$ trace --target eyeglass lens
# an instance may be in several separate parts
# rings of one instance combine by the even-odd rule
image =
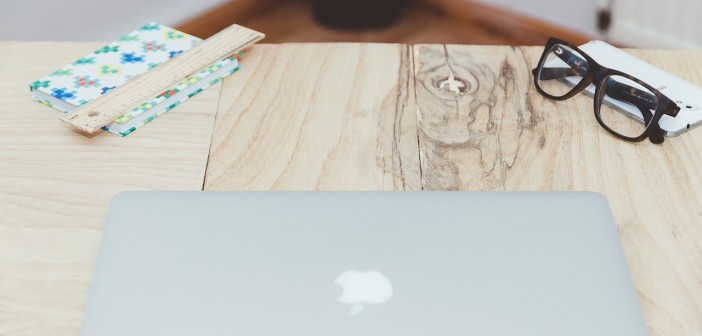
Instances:
[[[555,97],[562,97],[572,90],[572,88],[581,82],[588,71],[589,65],[586,59],[581,54],[565,45],[556,44],[548,51],[546,59],[537,76],[537,83],[544,92]]]
[[[636,82],[625,77],[616,75],[612,75],[605,78],[602,84],[601,91],[604,96],[599,107],[599,114],[601,121],[613,131],[623,136],[633,138],[642,135],[651,121],[658,105],[657,97],[650,91]]]

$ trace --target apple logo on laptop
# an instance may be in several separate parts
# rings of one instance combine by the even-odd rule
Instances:
[[[335,281],[342,288],[342,293],[338,300],[340,303],[352,305],[350,312],[351,316],[357,314],[364,310],[366,304],[380,304],[389,300],[393,294],[393,289],[391,284],[387,277],[377,271],[372,270],[363,272],[351,271],[346,271],[339,275]]]

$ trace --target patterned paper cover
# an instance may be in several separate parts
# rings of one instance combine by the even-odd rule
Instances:
[[[160,115],[172,109],[186,100],[198,94],[208,87],[219,82],[224,77],[238,70],[240,66],[238,63],[240,53],[230,55],[216,64],[208,67],[176,84],[174,87],[160,94],[151,100],[142,104],[123,116],[116,118],[113,125],[118,124],[125,124],[129,123],[140,114],[149,112],[153,108],[167,99],[194,84],[206,78],[213,73],[219,70],[230,63],[236,63],[229,72],[217,77],[212,78],[202,87],[192,92],[167,106],[158,113],[152,115],[138,123],[131,125],[131,127],[123,131],[118,131],[113,127],[108,126],[105,130],[124,136],[128,135],[143,125],[152,121]]]
[[[30,84],[30,91],[38,91],[61,100],[71,106],[67,110],[66,106],[57,106],[49,101],[35,97],[39,102],[67,113],[74,108],[83,105],[121,85],[130,79],[145,73],[160,64],[200,43],[201,39],[160,24],[152,22],[48,75]],[[115,120],[116,124],[125,124],[140,114],[145,112],[159,103],[231,62],[237,62],[237,64],[230,73],[238,70],[238,53],[225,58],[216,64],[201,71],[183,80],[173,88],[155,97]],[[145,121],[133,126],[126,132],[111,131],[111,124],[104,129],[125,136],[144,124],[148,123],[159,115],[152,115]],[[166,108],[163,112],[168,110],[203,90],[198,90]],[[211,80],[208,86],[219,81],[223,76]]]

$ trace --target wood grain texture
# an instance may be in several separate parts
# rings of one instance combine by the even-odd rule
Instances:
[[[702,189],[702,128],[675,138],[668,138],[661,147],[648,143],[628,143],[612,137],[597,124],[593,113],[592,100],[583,95],[559,103],[538,95],[529,72],[536,64],[543,49],[536,47],[496,47],[426,45],[414,47],[415,60],[422,184],[427,190],[584,190],[602,192],[610,201],[651,335],[702,335]],[[639,51],[635,54],[698,85],[702,85],[702,73],[696,63],[702,56],[702,52]],[[467,83],[465,94],[457,94],[436,85],[453,74]]]
[[[220,85],[207,90],[125,138],[106,133],[90,138],[78,134],[58,123],[60,112],[33,101],[30,96],[29,83],[96,49],[103,44],[89,43],[40,43],[0,42],[0,192],[0,335],[77,335],[109,199],[122,190],[198,190],[202,187]]]
[[[270,189],[319,190],[361,189],[368,190],[419,190],[419,169],[412,64],[409,48],[403,45],[323,44],[284,44],[276,46],[257,46],[245,55],[240,72],[224,81],[206,178],[205,190],[266,190]]]
[[[352,190],[586,190],[602,192],[609,198],[652,335],[702,335],[702,162],[702,128],[655,145],[645,142],[633,144],[614,139],[595,122],[590,98],[581,95],[560,103],[543,98],[534,90],[530,73],[542,48],[425,45],[421,46],[350,44],[293,44],[256,46],[245,53],[241,70],[124,139],[107,133],[89,139],[59,125],[58,112],[32,101],[27,88],[31,81],[97,48],[99,44],[1,42],[0,52],[0,335],[77,335],[109,197],[120,191],[145,189],[198,190],[204,185],[207,190]],[[702,86],[701,52],[655,51],[636,50],[631,52],[696,84]]]

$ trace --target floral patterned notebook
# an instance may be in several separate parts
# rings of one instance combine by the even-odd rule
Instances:
[[[203,40],[157,23],[152,22],[30,84],[30,88],[33,99],[64,112],[68,112],[99,97],[168,60],[199,44]],[[239,69],[238,54],[234,54],[194,74],[177,84],[172,88],[145,102],[128,113],[115,119],[113,123],[105,127],[106,131],[125,136],[213,84]]]

